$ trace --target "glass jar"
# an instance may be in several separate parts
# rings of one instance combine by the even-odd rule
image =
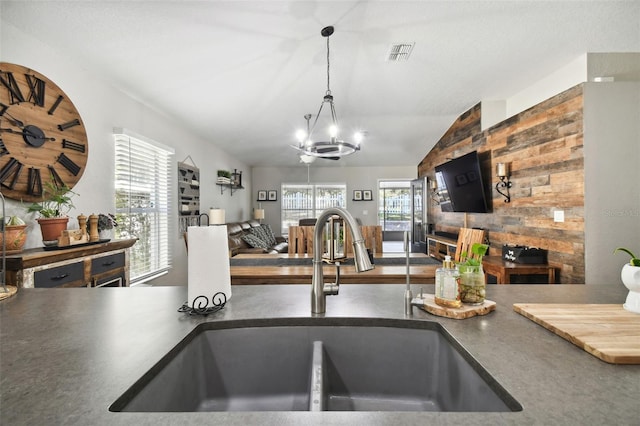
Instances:
[[[461,265],[459,266],[460,276],[460,295],[462,303],[473,305],[479,305],[484,303],[486,294],[486,286],[485,275],[481,265],[475,266]]]

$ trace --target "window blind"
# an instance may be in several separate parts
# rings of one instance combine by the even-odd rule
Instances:
[[[171,257],[169,239],[169,215],[171,203],[169,186],[171,161],[174,150],[156,142],[121,129],[116,129],[114,134],[115,146],[115,176],[116,214],[118,221],[116,232],[117,238],[138,238],[137,242],[130,250],[130,283],[145,281],[166,272],[171,266]]]

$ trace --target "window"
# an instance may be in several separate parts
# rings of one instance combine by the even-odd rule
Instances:
[[[298,225],[300,219],[311,218],[317,218],[322,211],[329,207],[346,207],[346,184],[282,184],[281,218],[282,234],[288,234],[288,227],[292,225]]]
[[[118,224],[116,231],[116,238],[139,238],[130,250],[130,282],[134,283],[148,280],[166,272],[171,267],[170,258],[169,229],[170,195],[169,187],[170,177],[170,163],[174,150],[123,129],[116,129],[114,134],[115,144],[115,179],[116,213]]]

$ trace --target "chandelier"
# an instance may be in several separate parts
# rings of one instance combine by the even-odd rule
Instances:
[[[327,39],[327,89],[322,101],[318,112],[311,127],[309,121],[312,117],[310,113],[304,116],[307,121],[307,131],[299,130],[295,133],[299,144],[291,146],[300,152],[301,159],[306,163],[312,162],[311,158],[318,157],[328,159],[336,160],[360,150],[360,144],[364,135],[360,132],[356,132],[353,136],[353,141],[349,142],[340,138],[340,131],[338,126],[338,122],[335,110],[334,98],[331,92],[330,85],[330,50],[329,39],[334,31],[334,26],[329,26],[321,29],[321,35]],[[314,131],[319,120],[325,104],[329,104],[330,116],[329,125],[326,136],[319,136],[319,140],[314,140]]]

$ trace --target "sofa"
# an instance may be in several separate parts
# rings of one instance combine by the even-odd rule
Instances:
[[[262,224],[256,220],[250,220],[241,222],[227,223],[227,230],[230,256],[243,253],[263,253],[267,254],[288,253],[288,244],[285,238],[281,237],[276,237],[271,229],[270,225]]]

